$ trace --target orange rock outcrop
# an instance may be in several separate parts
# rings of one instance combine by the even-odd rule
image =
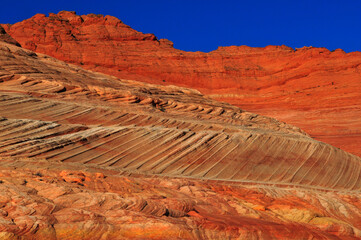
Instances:
[[[122,79],[86,70],[42,54],[18,47],[16,42],[0,42],[0,239],[207,239],[357,239],[361,237],[361,159],[340,149],[313,139],[297,127],[266,117],[245,111],[229,104],[213,100],[192,89],[173,86],[163,86]]]
[[[137,32],[114,17],[91,14],[79,16],[72,12],[63,11],[57,14],[51,14],[47,17],[43,14],[39,14],[27,20],[11,25],[3,24],[4,29],[25,48],[38,52],[47,54],[70,63],[74,63],[87,69],[105,73],[121,78],[166,85],[172,84],[195,88],[212,98],[228,102],[247,110],[273,117],[300,127],[317,139],[331,144],[357,155],[361,156],[361,56],[360,52],[346,53],[339,49],[332,51],[322,48],[307,47],[295,50],[285,46],[270,46],[263,48],[254,48],[243,46],[222,47],[209,53],[180,51],[174,48],[171,41],[163,39],[158,40],[154,35]]]

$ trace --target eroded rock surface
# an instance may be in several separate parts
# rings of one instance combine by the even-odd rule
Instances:
[[[331,52],[327,49],[307,47],[295,50],[285,46],[270,46],[263,48],[252,48],[245,46],[222,47],[209,53],[195,52],[186,52],[175,49],[170,41],[162,39],[158,40],[154,35],[137,32],[114,17],[91,14],[79,16],[72,12],[62,12],[47,16],[39,14],[27,20],[11,25],[3,25],[6,31],[25,48],[50,55],[62,60],[79,65],[85,68],[105,73],[122,78],[160,84],[173,84],[195,88],[215,99],[228,102],[247,110],[273,117],[300,127],[317,139],[334,145],[354,154],[361,156],[361,82],[361,53],[357,52],[347,54],[339,49]]]
[[[300,129],[274,119],[244,111],[229,104],[215,101],[192,89],[173,86],[163,86],[122,79],[90,71],[8,43],[0,42],[0,238],[9,239],[270,239],[357,239],[361,237],[361,204],[360,200],[361,176],[361,158],[313,139]]]
[[[266,186],[246,186],[215,182],[207,182],[191,179],[139,176],[128,176],[123,173],[96,168],[85,168],[65,164],[23,160],[2,160],[0,170],[0,202],[1,206],[0,217],[0,237],[7,239],[16,239],[20,237],[32,239],[166,239],[305,239],[313,238],[320,239],[358,239],[361,235],[360,199],[358,194],[347,194],[339,192],[323,192],[300,189],[288,189]],[[69,167],[73,170],[57,170]],[[21,171],[13,166],[21,166]]]

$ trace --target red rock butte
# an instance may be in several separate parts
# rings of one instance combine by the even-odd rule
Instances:
[[[47,54],[61,60],[79,65],[84,68],[112,75],[121,78],[167,85],[171,84],[194,88],[215,99],[225,101],[244,109],[275,118],[300,127],[315,138],[357,155],[361,156],[361,52],[346,53],[339,49],[332,52],[324,48],[306,47],[294,50],[285,46],[270,46],[263,48],[253,48],[245,46],[221,47],[209,53],[197,52],[187,52],[174,49],[171,41],[164,39],[159,40],[152,34],[144,34],[134,30],[114,17],[91,14],[79,16],[72,12],[63,11],[57,14],[50,14],[48,18],[43,14],[38,14],[27,20],[11,25],[3,25],[6,31],[25,48],[38,52]]]
[[[315,140],[298,127],[267,117],[246,111],[230,104],[210,98],[217,92],[224,98],[228,96],[219,89],[223,83],[226,90],[231,77],[224,73],[224,80],[213,81],[221,72],[208,73],[209,88],[205,76],[192,79],[196,72],[186,72],[195,67],[205,66],[212,60],[216,69],[225,51],[231,55],[238,51],[227,48],[210,53],[188,53],[173,49],[168,41],[159,41],[152,35],[138,33],[114,18],[95,15],[77,16],[71,12],[62,12],[57,15],[37,15],[31,19],[15,25],[0,27],[0,239],[7,239],[361,239],[361,158],[328,144]],[[126,60],[113,53],[107,59],[105,52],[116,46],[123,46],[125,59],[132,58],[128,48],[133,47],[134,66],[118,71],[116,62],[110,67],[106,62]],[[298,54],[294,51],[274,47],[263,49],[248,49],[252,52],[259,51],[261,55],[281,53]],[[196,84],[206,95],[197,90],[173,85],[158,85],[136,81],[133,79],[159,83],[169,83],[173,78],[174,84]],[[80,67],[41,53],[50,49],[59,58],[77,56]],[[248,91],[261,91],[263,82],[278,81],[268,76],[255,88],[249,86]],[[84,59],[87,52],[95,62],[103,56],[103,65],[96,66]],[[41,43],[23,39],[32,31]],[[76,40],[64,39],[76,28],[80,31],[73,36]],[[157,55],[159,66],[151,71],[147,64],[156,64]],[[228,61],[240,61],[251,62],[236,57],[229,57]],[[121,74],[121,78],[93,71]],[[93,43],[87,42],[90,36],[99,38]],[[47,32],[39,35],[40,26],[45,27]],[[164,58],[169,60],[168,65],[160,65]],[[343,104],[343,98],[336,101],[339,107]],[[23,38],[16,37],[21,28]],[[173,58],[183,53],[185,58]],[[202,66],[199,57],[204,56]],[[353,126],[360,124],[354,119]],[[33,48],[36,52],[21,47]],[[346,96],[355,96],[345,91]],[[146,47],[149,55],[144,56]],[[282,86],[289,86],[287,80]]]

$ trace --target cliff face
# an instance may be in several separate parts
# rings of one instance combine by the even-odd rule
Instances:
[[[361,53],[357,52],[347,54],[340,50],[331,51],[321,48],[305,48],[294,50],[284,46],[269,46],[264,48],[236,47],[222,47],[210,53],[194,52],[186,52],[174,49],[171,42],[164,39],[158,40],[154,35],[137,32],[114,17],[90,14],[79,16],[72,12],[61,12],[47,17],[41,14],[13,25],[3,25],[4,29],[25,48],[52,56],[70,63],[76,64],[88,69],[101,72],[122,78],[166,85],[171,84],[195,88],[212,98],[228,102],[247,110],[277,118],[300,127],[317,139],[341,148],[357,155],[361,155],[361,88]]]
[[[42,54],[33,52],[9,43],[0,42],[0,238],[9,239],[238,239],[356,239],[361,237],[361,159],[330,145],[314,140],[300,129],[273,119],[244,111],[234,106],[204,97],[196,90],[173,86],[163,86],[122,79],[86,70]]]
[[[2,26],[0,26],[0,41],[3,42],[4,42],[16,45],[16,46],[20,46],[20,44],[16,41],[9,35],[6,32]]]

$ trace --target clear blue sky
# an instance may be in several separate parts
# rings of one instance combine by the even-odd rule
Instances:
[[[361,0],[298,0],[267,0],[239,1],[223,0],[219,1],[205,0],[138,0],[118,1],[100,0],[96,1],[58,0],[9,1],[3,0],[0,7],[0,23],[14,23],[30,17],[38,13],[56,13],[62,10],[70,10],[75,11],[79,14],[85,14],[92,13],[116,16],[134,29],[146,33],[153,33],[159,38],[166,38],[174,42],[176,48],[189,51],[201,51],[208,52],[214,50],[219,46],[244,45],[255,47],[263,47],[269,45],[286,45],[294,48],[306,46],[325,47],[331,50],[342,47],[346,52],[361,51]]]

